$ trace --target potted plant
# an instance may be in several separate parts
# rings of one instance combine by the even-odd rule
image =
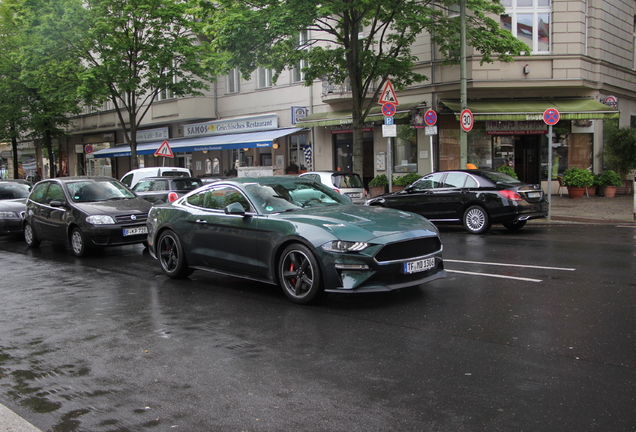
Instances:
[[[588,188],[593,185],[594,177],[592,173],[588,170],[575,167],[568,169],[564,172],[562,181],[563,185],[567,187],[570,198],[575,199],[580,199],[585,192],[587,187]]]
[[[599,180],[600,185],[603,187],[603,195],[609,198],[615,196],[616,191],[616,187],[621,186],[623,182],[621,176],[613,170],[606,170],[600,175]]]
[[[506,165],[504,165],[497,167],[496,170],[497,171],[504,173],[516,179],[518,179],[518,177],[514,169],[514,168],[511,167]]]
[[[388,179],[386,174],[381,174],[374,177],[369,183],[369,192],[371,197],[373,197],[384,194],[388,185]]]
[[[598,174],[593,174],[593,182],[592,186],[588,188],[589,195],[593,195],[592,196],[597,194],[598,187],[601,186],[600,183],[600,175]]]
[[[393,182],[393,191],[400,190],[410,185],[421,178],[422,176],[416,173],[410,173],[403,176],[397,176]]]

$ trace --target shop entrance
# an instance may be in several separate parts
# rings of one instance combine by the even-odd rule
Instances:
[[[340,171],[353,172],[353,133],[339,133],[334,135],[334,169]],[[373,154],[373,142],[372,133],[368,132],[363,132],[363,172],[358,174],[364,179],[365,186],[374,175]]]
[[[540,184],[540,151],[541,135],[516,135],[514,136],[498,136],[494,138],[493,146],[494,148],[493,169],[503,165],[512,166],[519,179],[527,183]]]

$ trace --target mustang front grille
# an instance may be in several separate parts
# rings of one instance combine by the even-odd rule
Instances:
[[[427,255],[437,252],[441,249],[441,240],[437,237],[428,237],[424,238],[415,239],[392,243],[386,245],[376,253],[375,258],[378,262],[384,262],[404,260]]]

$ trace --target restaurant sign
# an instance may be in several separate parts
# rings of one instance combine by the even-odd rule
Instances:
[[[191,124],[184,125],[184,137],[211,135],[221,135],[235,133],[242,133],[278,129],[278,116],[275,114],[265,114],[265,115],[206,122],[207,123]]]
[[[529,135],[548,134],[548,128],[544,121],[486,121],[486,135]]]

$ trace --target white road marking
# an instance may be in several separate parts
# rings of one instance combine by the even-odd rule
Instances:
[[[528,265],[514,264],[498,263],[484,262],[468,261],[447,259],[443,259],[444,262],[450,262],[471,264],[490,265],[494,266],[517,267],[527,268],[542,269],[552,270],[569,271],[575,271],[575,268],[566,268],[554,267],[540,266]]]
[[[482,276],[498,278],[518,280],[522,281],[537,282],[541,282],[544,280],[538,279],[526,278],[493,274],[472,272],[453,270],[446,269],[446,273],[457,273],[462,274]]]

